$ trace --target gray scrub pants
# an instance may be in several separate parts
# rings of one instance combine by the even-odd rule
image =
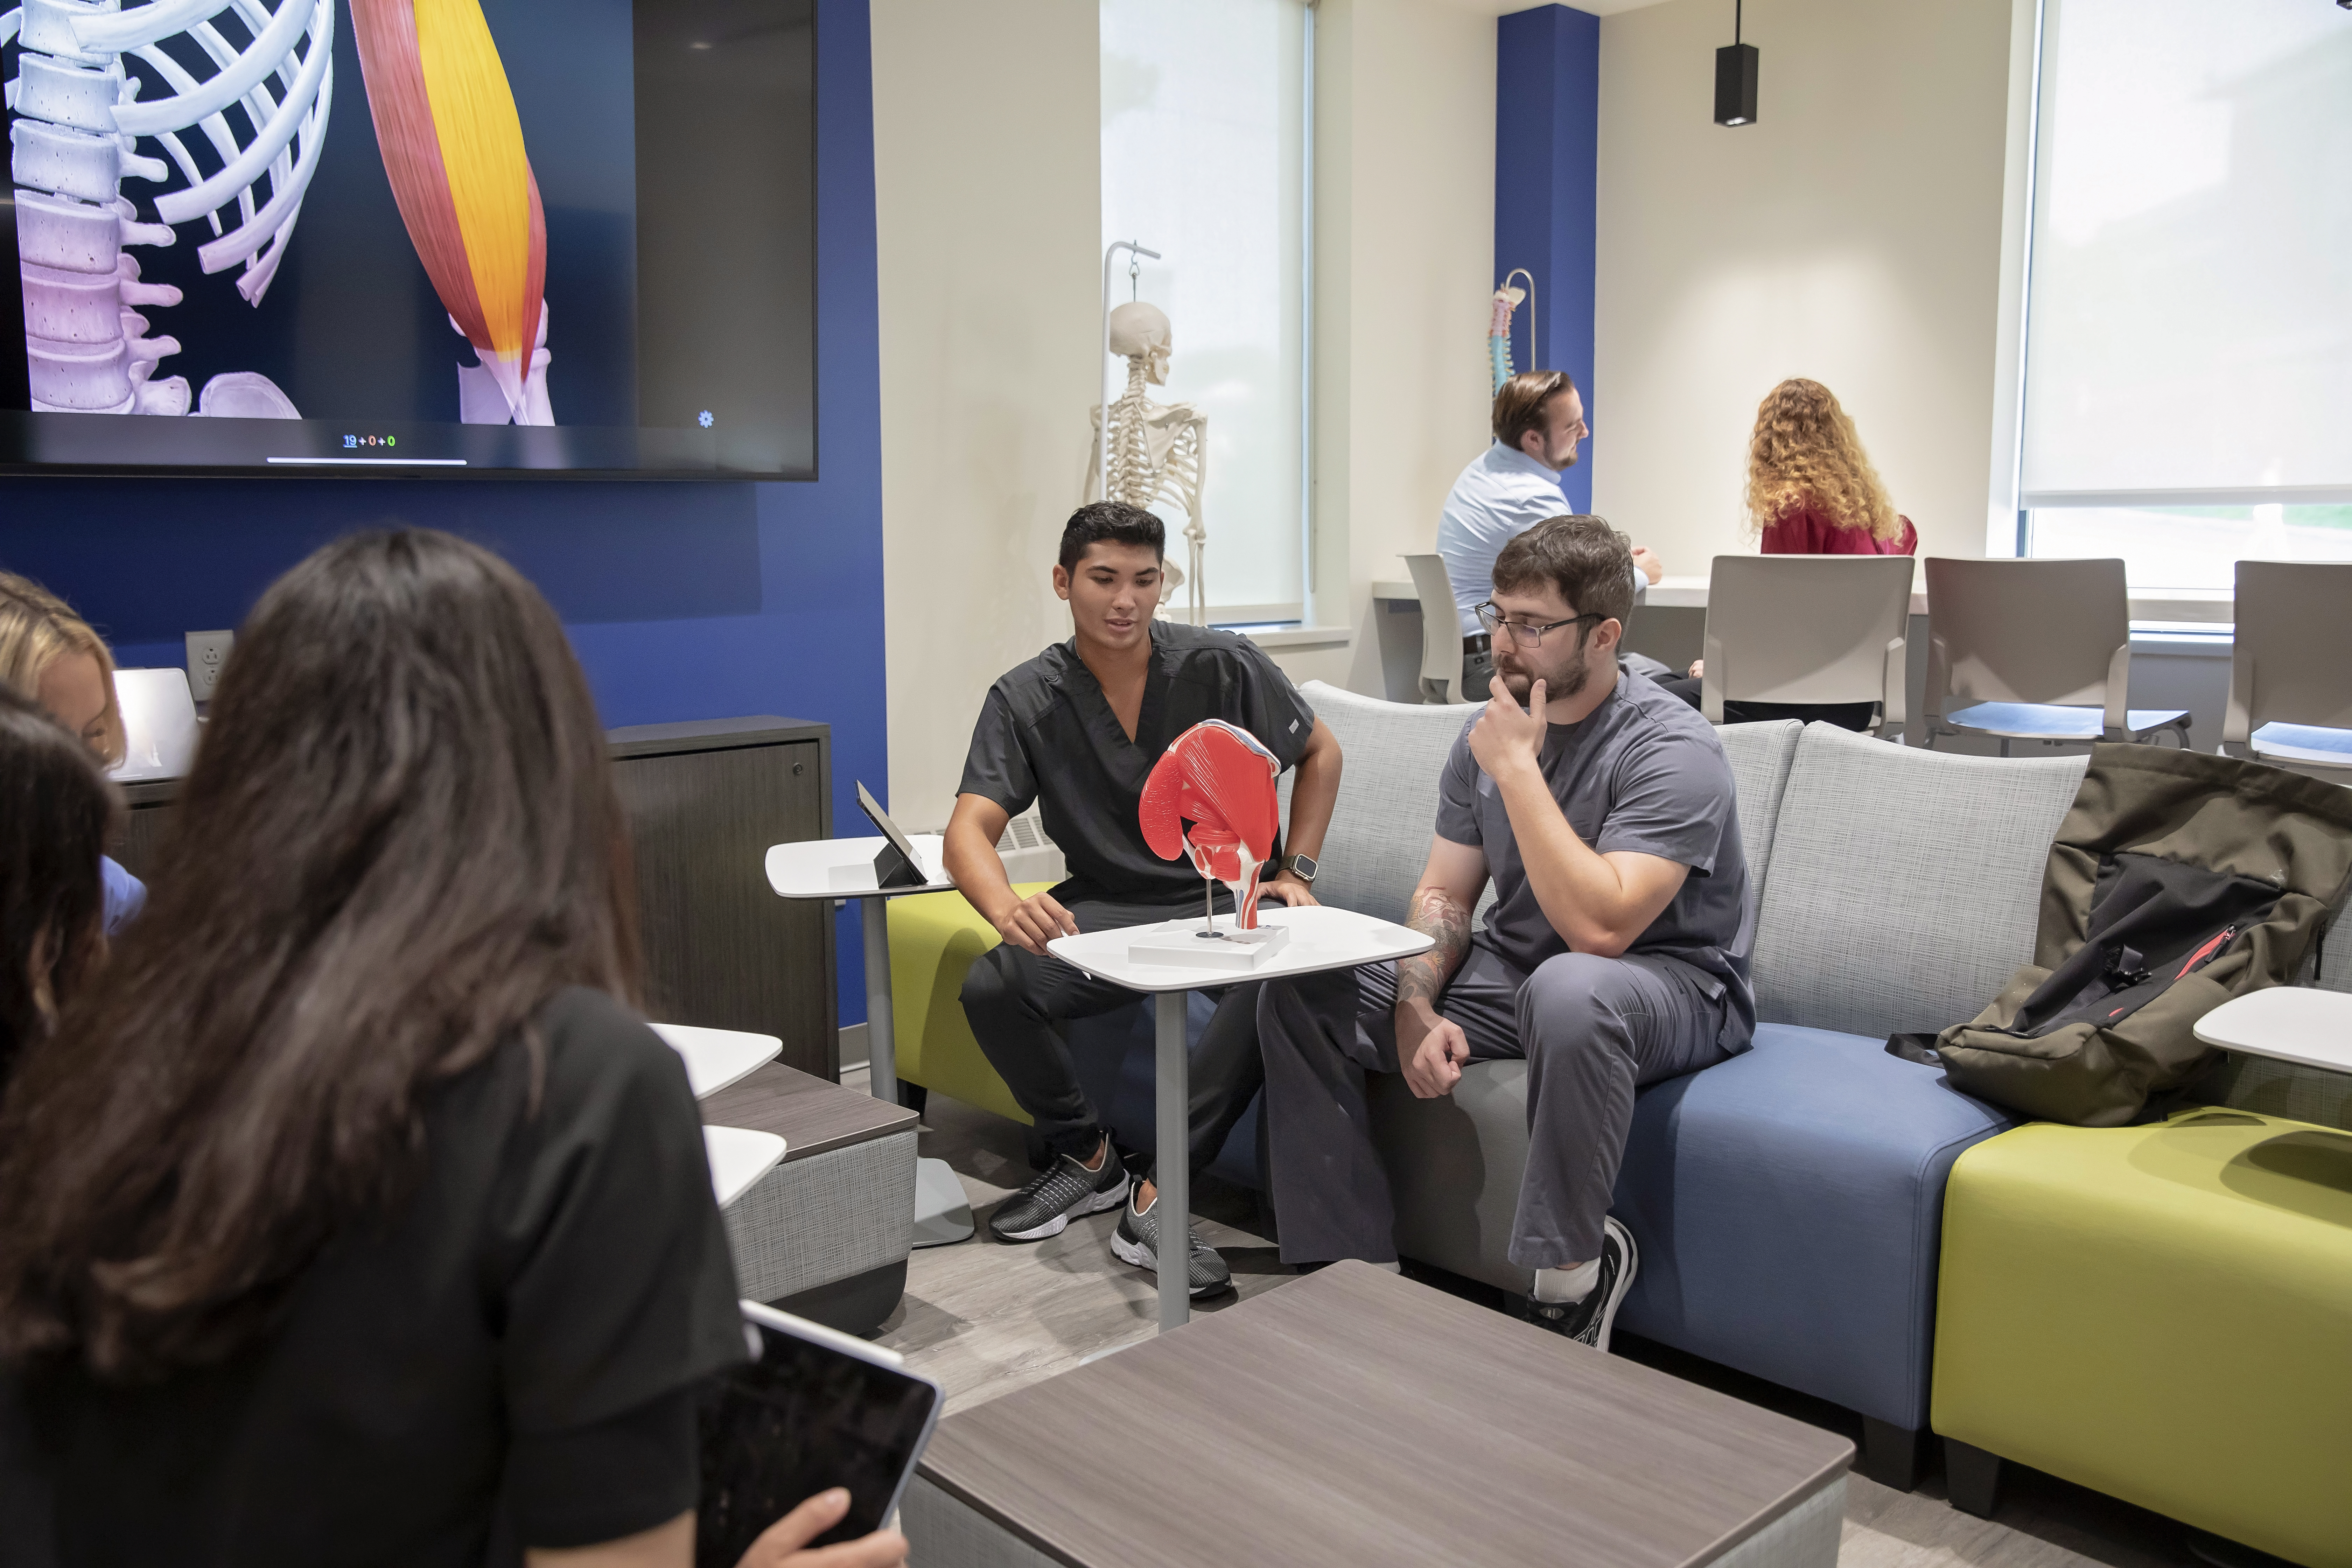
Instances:
[[[1463,1028],[1473,1061],[1523,1057],[1528,1062],[1528,1152],[1507,1256],[1530,1270],[1596,1258],[1638,1087],[1717,1063],[1730,1054],[1719,1042],[1727,1015],[1720,985],[1700,971],[1668,956],[1559,954],[1527,974],[1475,943],[1438,1003],[1438,1012]],[[1396,1260],[1393,1199],[1369,1131],[1368,1074],[1400,1070],[1394,1031],[1395,965],[1381,963],[1265,983],[1258,1003],[1274,1194],[1284,1261]]]

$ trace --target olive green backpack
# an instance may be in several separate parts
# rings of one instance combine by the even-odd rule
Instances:
[[[2294,981],[2352,882],[2352,789],[2246,761],[2142,745],[2100,744],[2055,838],[2045,868],[2033,958],[1976,1019],[1932,1037],[1895,1036],[1887,1047],[1897,1055],[1940,1061],[1955,1088],[2040,1119],[2088,1126],[2124,1126],[2140,1116],[2149,1099],[2187,1083],[2214,1055],[2192,1033],[2198,1019],[2231,996]]]

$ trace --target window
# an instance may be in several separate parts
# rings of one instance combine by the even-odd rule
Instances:
[[[2352,12],[2314,0],[2044,0],[2028,295],[2020,485],[2030,554],[2124,556],[2137,586],[2228,587],[2237,558],[2352,559]]]
[[[1191,403],[1207,417],[1208,445],[1202,506],[1209,618],[1216,623],[1297,621],[1304,614],[1307,175],[1308,8],[1297,0],[1102,0],[1100,14],[1103,241],[1133,240],[1162,257],[1142,260],[1133,280],[1114,262],[1112,304],[1136,297],[1158,305],[1171,319],[1173,352],[1166,387],[1151,389],[1156,401]],[[1186,520],[1175,505],[1164,505],[1172,556],[1182,559],[1176,537]]]

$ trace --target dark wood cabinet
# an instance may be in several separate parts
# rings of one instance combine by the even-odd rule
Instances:
[[[834,921],[829,902],[782,900],[767,884],[763,858],[769,845],[830,836],[830,729],[822,723],[761,716],[617,729],[610,732],[615,786],[631,824],[649,1016],[662,1021],[755,1031],[781,1037],[784,1064],[831,1080],[838,1078]],[[146,876],[177,792],[176,780],[126,785],[129,820],[118,857],[135,875]]]

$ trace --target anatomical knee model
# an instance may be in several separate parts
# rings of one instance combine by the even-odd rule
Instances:
[[[186,379],[153,376],[160,361],[181,351],[174,338],[151,334],[146,310],[181,303],[178,288],[143,283],[131,247],[170,247],[179,226],[204,219],[212,237],[198,244],[199,266],[208,274],[242,267],[235,286],[249,304],[259,304],[284,252],[318,162],[331,104],[333,0],[160,0],[122,9],[119,0],[29,0],[0,17],[0,43],[15,34],[21,45],[18,75],[5,85],[32,405],[37,411],[184,416],[193,410]],[[246,417],[299,417],[289,399],[264,375],[236,371],[211,378],[193,412]],[[164,186],[178,171],[186,184],[153,198],[157,223],[140,222],[123,182]],[[146,82],[124,62],[134,59],[167,86],[165,96],[142,98]],[[231,13],[247,42],[235,45],[215,23]],[[193,132],[210,149],[207,174],[189,146]],[[182,61],[200,52],[211,64],[202,78]],[[194,47],[167,53],[163,44],[183,37]],[[241,106],[243,132],[226,114]],[[141,154],[142,142],[163,156]]]
[[[547,387],[546,231],[541,196],[527,156],[520,117],[499,53],[478,0],[352,0],[353,27],[380,152],[405,227],[455,330],[471,343],[479,363],[459,367],[461,417],[464,423],[553,425]]]
[[[1189,572],[1171,574],[1174,585],[1189,584],[1190,618],[1195,624],[1205,623],[1206,603],[1202,563],[1205,537],[1201,496],[1205,478],[1206,418],[1189,404],[1161,405],[1146,397],[1146,384],[1164,384],[1173,342],[1169,319],[1154,305],[1134,301],[1111,310],[1108,320],[1109,352],[1129,359],[1129,380],[1123,395],[1111,405],[1107,482],[1101,483],[1101,498],[1146,508],[1166,500],[1181,505],[1185,513]],[[1102,410],[1093,411],[1097,440],[1090,448],[1086,496],[1094,500],[1102,471],[1099,455]]]

